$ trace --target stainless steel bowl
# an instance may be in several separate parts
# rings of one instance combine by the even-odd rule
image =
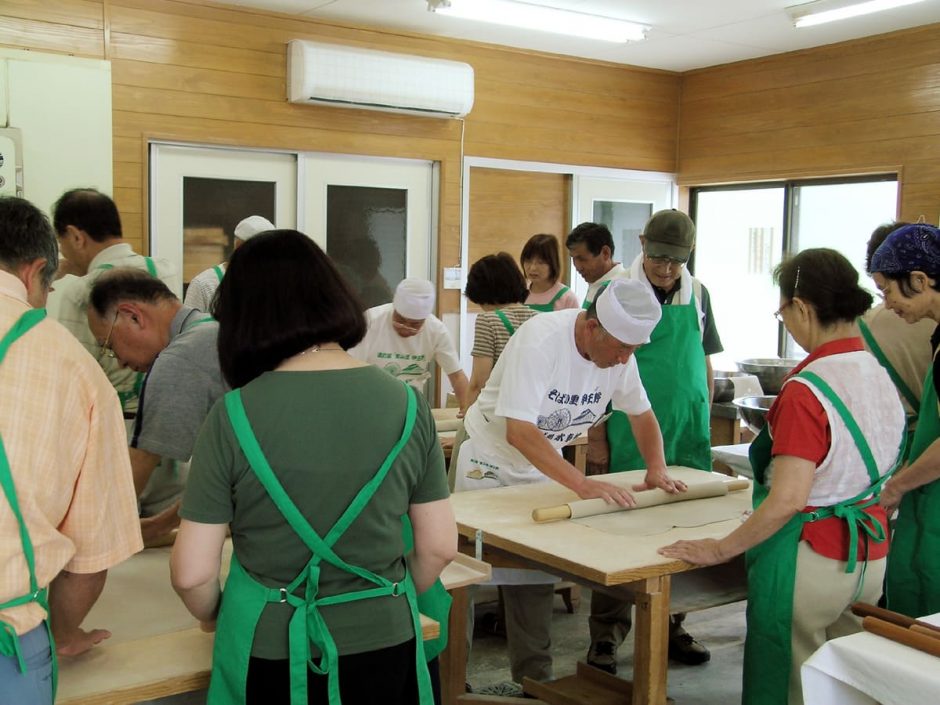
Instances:
[[[783,358],[754,358],[738,361],[736,364],[741,372],[755,375],[758,379],[765,394],[770,395],[775,395],[779,393],[785,377],[802,360]]]
[[[756,434],[763,428],[766,422],[766,415],[776,396],[747,396],[734,399],[733,403],[738,410],[741,416],[750,430]]]

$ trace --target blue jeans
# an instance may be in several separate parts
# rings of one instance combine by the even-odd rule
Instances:
[[[15,657],[0,656],[0,705],[53,705],[52,682],[52,653],[45,623],[20,636],[20,644],[27,671],[21,674]]]

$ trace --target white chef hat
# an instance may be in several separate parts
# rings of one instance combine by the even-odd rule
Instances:
[[[234,230],[235,237],[245,242],[254,236],[262,232],[276,229],[274,225],[264,217],[257,215],[251,215],[238,223]]]
[[[422,320],[426,318],[432,313],[435,302],[435,290],[430,281],[417,278],[406,278],[399,283],[394,294],[393,303],[394,310],[399,313],[402,317],[413,320]]]
[[[596,311],[599,322],[608,333],[621,342],[630,345],[648,344],[650,334],[661,319],[662,307],[656,299],[650,287],[636,279],[619,279],[612,281],[598,296],[596,302]]]

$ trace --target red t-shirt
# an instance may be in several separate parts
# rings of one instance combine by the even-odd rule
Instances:
[[[825,409],[808,386],[800,383],[786,384],[768,413],[767,421],[772,430],[772,456],[788,455],[811,461],[818,467],[828,454],[831,444],[831,429]],[[847,523],[840,518],[832,517],[803,524],[801,539],[806,540],[816,553],[837,560],[848,560],[849,531]],[[829,342],[819,347],[793,370],[790,376],[797,374],[813,361],[826,356],[864,350],[861,338],[853,337]],[[864,534],[858,533],[858,558],[880,559],[887,555],[888,541],[877,543],[869,541],[866,554]],[[865,510],[868,515],[884,527],[885,535],[888,535],[886,512],[877,504]],[[817,507],[807,506],[803,512],[812,512]]]

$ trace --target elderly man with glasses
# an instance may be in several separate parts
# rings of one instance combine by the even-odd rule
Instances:
[[[723,350],[715,325],[707,289],[687,271],[686,266],[695,244],[695,226],[687,215],[672,208],[655,213],[646,224],[640,238],[643,251],[618,278],[638,280],[646,284],[662,306],[662,318],[652,333],[650,342],[636,352],[639,373],[662,431],[667,465],[678,465],[711,471],[710,410],[713,388],[713,373],[709,356]],[[616,651],[632,627],[631,605],[596,592],[592,597],[590,624],[591,644],[587,659],[590,664],[612,673],[616,672]],[[589,433],[588,474],[645,468],[644,462],[627,419],[623,414],[615,413],[602,428]],[[709,661],[710,653],[681,627],[685,615],[679,614],[670,618],[669,657],[689,666]]]
[[[216,346],[218,326],[207,314],[181,303],[163,282],[138,269],[118,268],[101,274],[91,288],[87,313],[88,325],[98,344],[99,356],[144,376],[129,450],[135,488],[140,502],[141,528],[147,544],[159,543],[179,522],[177,511],[197,433],[212,405],[227,390],[220,371]]]

